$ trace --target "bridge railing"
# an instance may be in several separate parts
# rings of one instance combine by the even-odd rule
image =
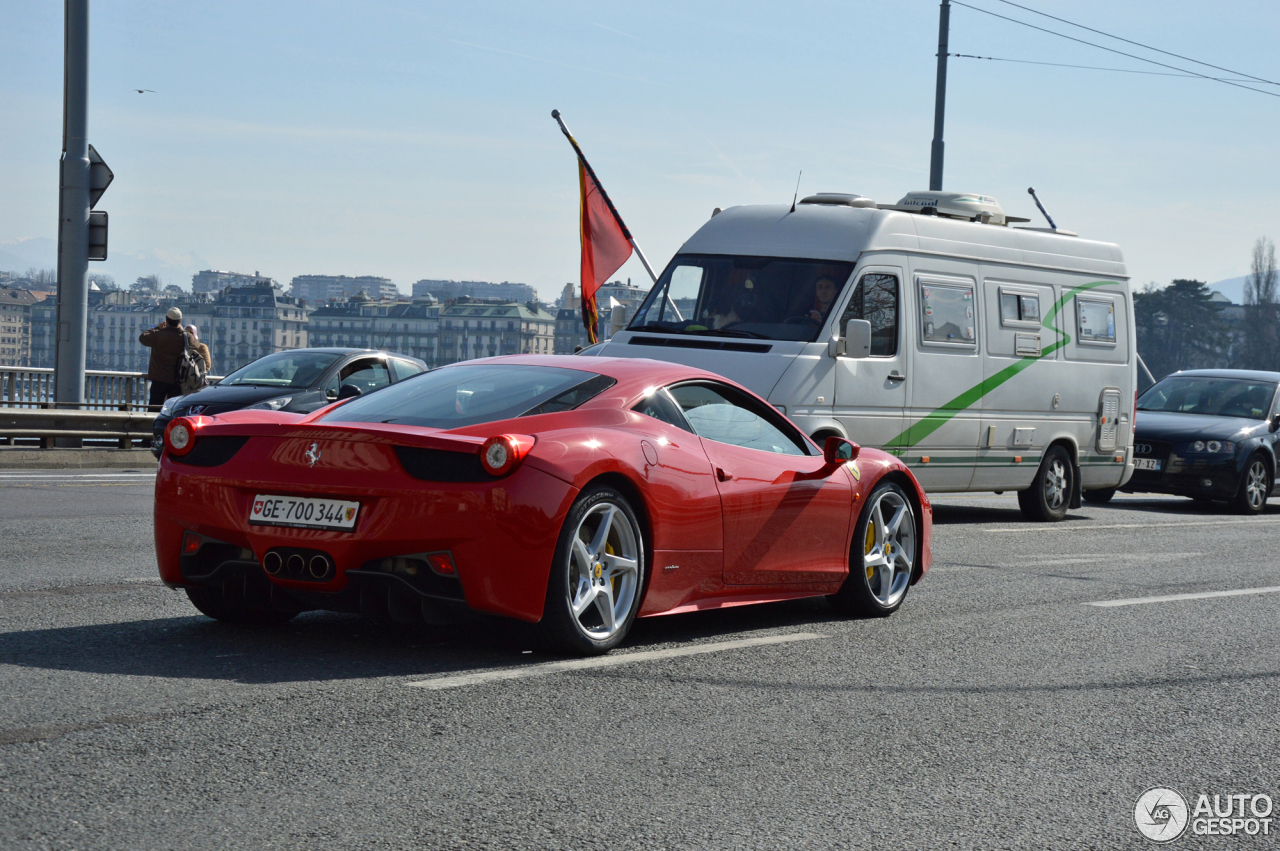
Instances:
[[[146,410],[150,383],[143,372],[85,370],[85,403],[69,405],[55,403],[54,369],[50,368],[22,367],[0,365],[0,406],[12,408],[42,408],[71,407],[83,410]],[[216,380],[217,376],[210,376],[210,380]]]

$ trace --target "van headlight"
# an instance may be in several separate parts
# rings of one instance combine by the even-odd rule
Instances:
[[[264,410],[277,411],[288,405],[291,402],[292,396],[284,396],[262,401],[246,407],[245,410]]]

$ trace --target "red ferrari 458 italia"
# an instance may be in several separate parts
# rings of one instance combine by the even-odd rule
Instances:
[[[621,642],[637,617],[824,595],[841,612],[887,616],[930,566],[931,504],[906,466],[887,454],[832,437],[820,449],[773,407],[733,382],[700,370],[658,361],[567,356],[514,356],[457,363],[305,415],[260,410],[175,419],[167,427],[156,487],[155,538],[161,579],[183,589],[200,612],[223,621],[278,624],[307,609],[358,612],[383,622],[448,622],[461,608],[536,622],[552,645],[579,654],[604,653]]]

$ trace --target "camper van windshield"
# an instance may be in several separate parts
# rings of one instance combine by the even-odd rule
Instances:
[[[629,330],[814,342],[835,305],[854,268],[852,263],[784,258],[711,255],[679,255],[672,261],[631,322]]]

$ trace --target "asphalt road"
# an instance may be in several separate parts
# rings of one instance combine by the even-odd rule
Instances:
[[[1024,523],[1011,496],[939,497],[933,570],[889,620],[843,620],[818,600],[642,620],[625,646],[600,667],[565,666],[532,651],[527,631],[493,622],[410,636],[380,633],[352,617],[312,612],[279,629],[236,628],[209,621],[155,579],[146,476],[0,473],[0,845],[4,849],[331,848],[1121,848],[1146,846],[1133,824],[1134,802],[1150,786],[1168,786],[1188,796],[1263,792],[1280,802],[1279,592],[1102,606],[1088,603],[1280,586],[1280,503],[1259,518],[1244,519],[1177,499],[1119,497],[1108,507],[1086,507],[1053,527]],[[1173,847],[1274,847],[1280,808],[1270,837],[1182,837]]]

